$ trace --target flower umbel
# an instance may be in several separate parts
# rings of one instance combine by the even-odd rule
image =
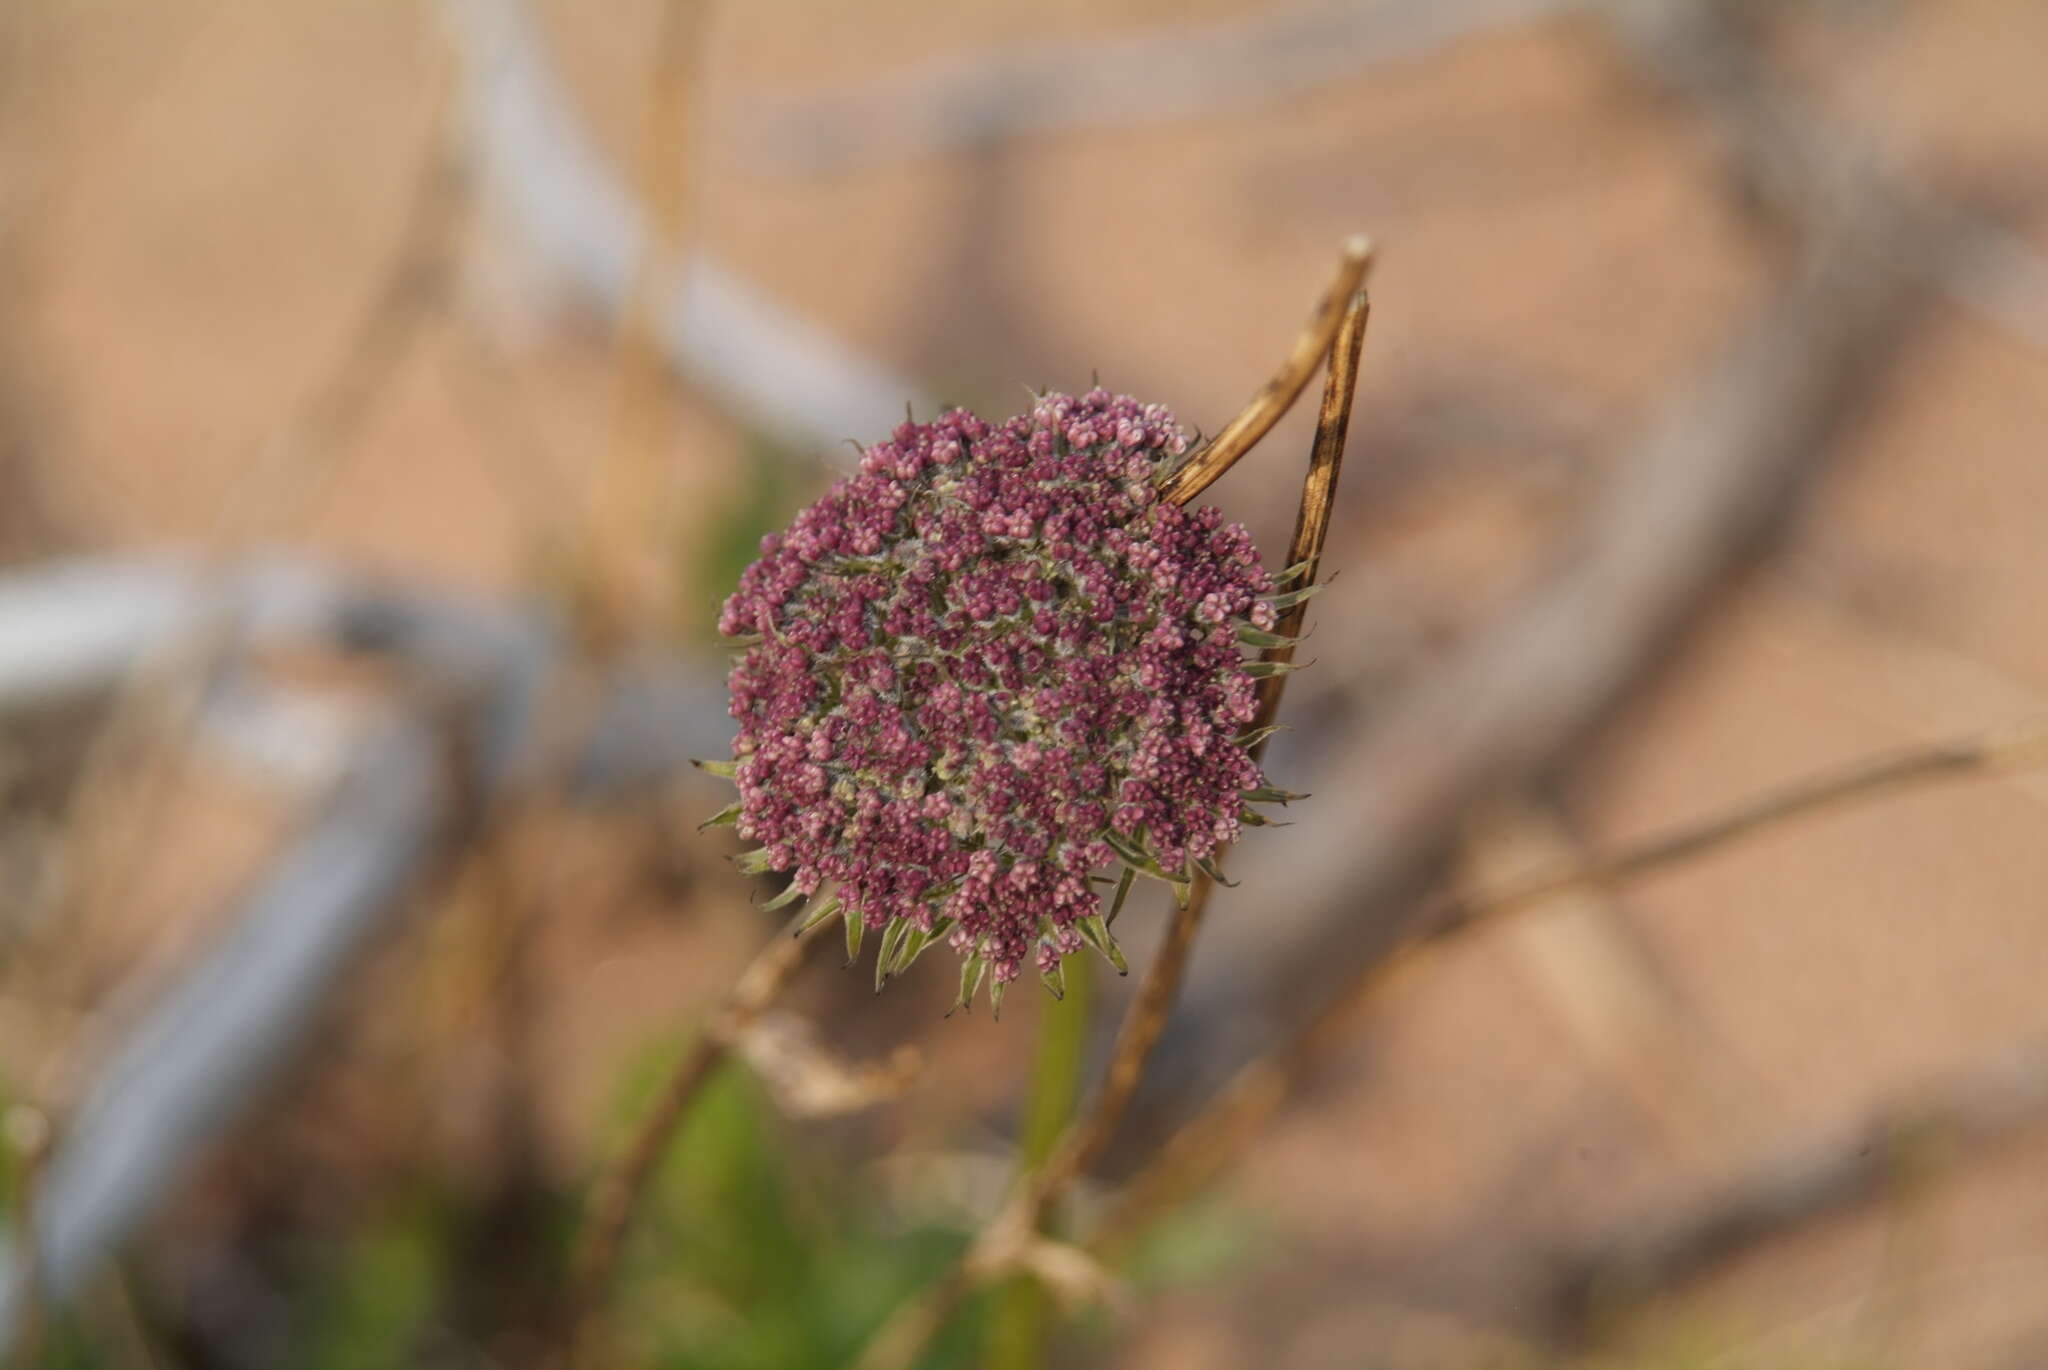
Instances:
[[[837,884],[815,917],[843,914],[853,952],[864,929],[881,932],[877,984],[943,938],[963,957],[961,1000],[968,1003],[986,977],[997,1000],[1030,960],[1058,994],[1062,959],[1089,943],[1123,967],[1109,928],[1136,873],[1164,880],[1179,890],[1253,818],[1245,802],[1269,797],[1243,731],[1256,714],[1256,668],[1241,647],[1273,643],[1274,588],[1246,531],[1209,508],[1186,510],[1157,498],[1156,484],[1188,445],[1168,411],[1099,389],[1078,397],[1047,393],[1025,414],[996,425],[958,409],[925,424],[906,422],[784,532],[769,536],[722,611],[720,632],[748,643],[730,678],[739,802],[719,817],[758,845],[744,868],[791,872],[787,902]],[[1105,913],[1100,886],[1117,892]]]

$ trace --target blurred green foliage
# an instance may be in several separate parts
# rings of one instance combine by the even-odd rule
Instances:
[[[1204,1284],[1241,1267],[1264,1246],[1270,1237],[1250,1212],[1225,1197],[1211,1193],[1188,1199],[1141,1233],[1124,1259],[1121,1273],[1138,1291],[1153,1292]]]
[[[338,1251],[329,1277],[315,1281],[307,1291],[306,1336],[302,1363],[310,1370],[353,1370],[357,1367],[403,1365],[410,1360],[442,1304],[454,1263],[453,1229],[444,1209],[432,1204],[414,1204],[376,1224]]]
[[[702,1093],[661,1171],[635,1233],[613,1321],[631,1363],[677,1370],[792,1370],[845,1365],[897,1302],[945,1271],[965,1246],[964,1233],[937,1227],[900,1228],[848,1170],[818,1146],[795,1146],[755,1081],[741,1069],[729,1068]],[[931,1369],[971,1364],[981,1309],[963,1316],[923,1364]]]
[[[946,1272],[965,1247],[966,1231],[930,1223],[908,1225],[867,1187],[857,1169],[833,1149],[835,1128],[788,1125],[747,1070],[729,1066],[704,1089],[663,1165],[632,1235],[610,1319],[622,1366],[664,1370],[833,1370],[847,1363],[899,1302]],[[525,1237],[543,1251],[505,1251],[478,1237],[485,1215],[417,1176],[347,1230],[295,1233],[288,1253],[267,1269],[288,1301],[292,1370],[468,1363],[460,1347],[534,1311],[491,1306],[519,1283],[500,1266],[537,1257],[544,1273],[565,1263],[576,1194],[534,1195],[543,1218]],[[146,1329],[132,1299],[110,1279],[46,1324],[35,1366],[61,1370],[114,1370],[148,1362],[141,1345],[164,1337],[180,1341],[177,1309],[156,1307]],[[1250,1230],[1240,1214],[1203,1202],[1164,1222],[1136,1251],[1129,1272],[1140,1288],[1189,1283],[1212,1277],[1242,1259]],[[921,1364],[921,1370],[978,1365],[993,1300],[970,1302]],[[647,1055],[629,1074],[612,1127],[616,1144],[664,1076],[681,1045]],[[16,1156],[0,1145],[0,1193],[13,1194]]]

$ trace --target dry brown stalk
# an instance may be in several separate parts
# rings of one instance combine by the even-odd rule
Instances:
[[[1100,1157],[1120,1124],[1169,1013],[1212,883],[1202,879],[1184,909],[1178,909],[1122,1030],[1101,1090],[1094,1103],[1038,1176],[1035,1206],[1041,1220],[1051,1200]],[[1328,379],[1286,566],[1307,565],[1298,584],[1314,586],[1332,513],[1369,308],[1366,294],[1356,290],[1345,300],[1331,350]],[[1288,676],[1283,672],[1262,680],[1254,730],[1270,725],[1276,718]],[[1308,608],[1305,599],[1288,608],[1275,629],[1280,637],[1298,637]],[[1287,664],[1295,654],[1292,643],[1269,648],[1262,654],[1265,661]],[[1347,252],[1347,263],[1363,239],[1355,239]],[[1255,759],[1264,749],[1263,739],[1252,748]]]
[[[1186,904],[1177,909],[1121,1027],[1102,1086],[1038,1173],[1028,1178],[985,1226],[954,1272],[901,1305],[875,1334],[855,1362],[856,1370],[902,1370],[913,1363],[966,1297],[987,1280],[1015,1271],[1057,1201],[1113,1140],[1167,1021],[1214,883],[1198,876]],[[1199,493],[1273,426],[1300,391],[1317,362],[1327,355],[1328,377],[1287,564],[1308,566],[1297,583],[1313,586],[1331,517],[1370,305],[1360,285],[1372,254],[1366,238],[1347,242],[1336,291],[1324,298],[1280,372],[1166,488],[1165,498],[1184,503]],[[1279,672],[1263,680],[1254,728],[1269,725],[1277,714],[1288,673]],[[1304,601],[1291,606],[1277,627],[1282,637],[1297,636],[1307,608]],[[1290,662],[1293,647],[1267,648],[1263,660]]]
[[[1461,932],[1572,890],[1614,887],[1800,818],[1935,781],[2048,765],[2048,720],[1866,760],[1764,792],[1708,817],[1624,846],[1579,864],[1538,874],[1507,887],[1442,899],[1416,920],[1405,944],[1361,972],[1279,1046],[1242,1068],[1202,1112],[1176,1133],[1106,1215],[1090,1244],[1097,1250],[1114,1250],[1169,1206],[1221,1169],[1275,1111],[1309,1069],[1347,1039],[1360,1014],[1423,960],[1427,950]]]
[[[1213,439],[1192,454],[1161,490],[1162,500],[1184,505],[1200,494],[1258,442],[1289,409],[1325,357],[1329,355],[1351,301],[1364,283],[1372,261],[1373,247],[1369,239],[1357,235],[1345,243],[1335,279],[1315,307],[1309,321],[1278,371]]]

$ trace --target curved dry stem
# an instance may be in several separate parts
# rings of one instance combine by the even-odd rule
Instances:
[[[1068,1131],[1041,1170],[1017,1190],[980,1233],[957,1269],[897,1308],[854,1362],[856,1370],[904,1370],[913,1363],[962,1302],[985,1280],[1010,1271],[1019,1252],[1067,1189],[1106,1149],[1121,1124],[1170,1013],[1213,886],[1207,876],[1197,876],[1185,906],[1178,908],[1122,1025],[1103,1082],[1085,1114]],[[1331,518],[1370,303],[1358,288],[1371,252],[1366,240],[1356,237],[1347,246],[1339,290],[1319,304],[1316,317],[1284,369],[1205,454],[1242,426],[1242,446],[1184,494],[1172,494],[1182,483],[1177,477],[1165,497],[1185,503],[1267,431],[1299,391],[1317,360],[1328,353],[1328,379],[1286,566],[1308,563],[1299,584],[1313,585]],[[1288,675],[1283,671],[1262,680],[1256,728],[1276,717]],[[1282,636],[1296,635],[1305,612],[1305,601],[1289,609],[1278,627]],[[1291,645],[1266,649],[1263,660],[1285,662],[1293,657]],[[1299,355],[1305,345],[1315,348],[1304,365]]]
[[[1355,236],[1346,242],[1335,279],[1317,304],[1308,323],[1278,371],[1210,442],[1200,448],[1166,479],[1160,497],[1169,503],[1186,504],[1200,494],[1264,437],[1292,405],[1319,365],[1331,353],[1350,302],[1363,285],[1375,250],[1367,237]]]
[[[572,1340],[572,1363],[579,1361],[618,1261],[625,1234],[657,1168],[700,1089],[731,1052],[734,1043],[779,995],[820,941],[819,933],[832,919],[804,928],[805,912],[801,912],[757,953],[729,992],[720,1009],[672,1071],[623,1152],[590,1188],[581,1237],[572,1263],[565,1322]]]
[[[1410,938],[1386,957],[1371,964],[1279,1046],[1245,1066],[1193,1120],[1174,1134],[1151,1163],[1132,1179],[1088,1243],[1097,1252],[1119,1248],[1172,1204],[1220,1171],[1278,1109],[1303,1074],[1345,1040],[1361,1012],[1422,959],[1426,950],[1460,932],[1574,890],[1618,885],[1729,845],[1798,818],[1941,780],[2048,765],[2048,720],[1872,759],[1766,791],[1708,817],[1494,891],[1440,901],[1416,922]]]
[[[1328,374],[1294,532],[1286,566],[1306,566],[1299,583],[1305,587],[1318,583],[1321,556],[1332,515],[1370,307],[1366,292],[1358,289],[1345,300],[1338,327],[1330,342]],[[1254,729],[1270,724],[1276,716],[1286,676],[1283,672],[1264,681]],[[1276,626],[1277,635],[1298,638],[1308,605],[1305,599],[1289,607]],[[1292,646],[1269,650],[1266,660],[1292,661]],[[1254,750],[1255,759],[1263,750],[1263,739]]]
[[[1125,1022],[1101,1090],[1090,1109],[1040,1174],[1037,1204],[1040,1211],[1104,1152],[1121,1122],[1170,1011],[1213,882],[1199,880],[1185,908],[1179,909]],[[1369,309],[1368,298],[1356,290],[1342,301],[1338,330],[1331,344],[1328,379],[1286,566],[1307,565],[1299,584],[1314,585],[1332,514]],[[1283,672],[1262,679],[1253,731],[1268,726],[1276,719],[1288,676]],[[1305,600],[1290,606],[1276,627],[1279,637],[1298,637],[1308,606]],[[1292,643],[1264,650],[1262,660],[1281,663],[1293,660]],[[1251,748],[1255,760],[1263,753],[1265,738]]]

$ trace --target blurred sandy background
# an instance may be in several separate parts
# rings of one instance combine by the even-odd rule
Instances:
[[[675,737],[719,738],[710,619],[746,552],[913,401],[1011,409],[1030,387],[1127,389],[1213,432],[1274,366],[1353,231],[1380,244],[1366,362],[1315,638],[1270,769],[1317,799],[1293,837],[1256,832],[1209,936],[1136,1134],[1155,1137],[1326,985],[1311,982],[1428,880],[1482,881],[1667,827],[1815,769],[2048,713],[2048,221],[2048,8],[2023,0],[1736,5],[1744,51],[1833,154],[1951,229],[1893,235],[1875,260],[1909,281],[1855,327],[1822,415],[1761,421],[1801,437],[1739,541],[1696,585],[1643,591],[1669,619],[1586,708],[1429,810],[1432,863],[1375,885],[1376,912],[1304,897],[1387,800],[1344,766],[1415,690],[1549,583],[1675,402],[1782,300],[1828,235],[1745,161],[1744,93],[1701,96],[1599,12],[1533,4],[1370,4],[1340,12],[1198,0],[749,0],[679,20],[656,4],[31,0],[0,17],[0,549],[9,576],[151,556],[234,569],[268,558],[534,617],[557,633],[548,716],[573,733],[635,662],[681,679]],[[1171,1367],[1594,1364],[2021,1368],[2048,1363],[2048,1138],[2019,1124],[1887,1176],[1855,1210],[1754,1243],[1625,1325],[1559,1336],[1543,1293],[1564,1252],[1621,1243],[1799,1147],[1853,1150],[1870,1112],[2048,1033],[2048,778],[2009,772],[1830,812],[1608,896],[1568,898],[1449,945],[1373,1010],[1177,1243],[1214,1245],[1062,1345],[1059,1363]],[[446,841],[342,976],[310,1039],[146,1222],[111,1336],[101,1282],[45,1354],[80,1365],[523,1364],[521,1273],[475,1273],[561,1217],[642,1063],[696,1023],[768,924],[695,819],[724,802],[713,784],[670,776],[585,797],[542,782],[514,791],[483,841]],[[264,693],[318,705],[283,722],[285,762],[106,685],[9,711],[0,778],[8,958],[0,1004],[0,1090],[59,1125],[154,998],[199,958],[352,755],[351,727],[413,693],[390,669],[299,644],[259,654]],[[856,1060],[918,1042],[928,1061],[899,1098],[829,1123],[764,1116],[794,1167],[883,1193],[874,1158],[909,1154],[984,1208],[1022,1086],[1033,1016],[941,1021],[951,970],[927,966],[883,1000],[820,967],[797,999]],[[848,374],[838,404],[749,334],[666,345],[674,257],[544,208],[578,181],[547,181],[505,72],[530,58],[551,75],[591,168]],[[801,1348],[707,1352],[699,1314],[741,1348],[766,1308],[702,1308],[650,1244],[644,1298],[677,1325],[626,1364],[830,1364]],[[1288,530],[1308,416],[1297,414],[1209,496],[1275,548]],[[322,1288],[398,1283],[440,1291],[352,1312],[324,1313]],[[408,1261],[350,1264],[398,1223]],[[1103,100],[1103,53],[1128,63],[1128,90]],[[1010,101],[925,100],[976,84]]]

